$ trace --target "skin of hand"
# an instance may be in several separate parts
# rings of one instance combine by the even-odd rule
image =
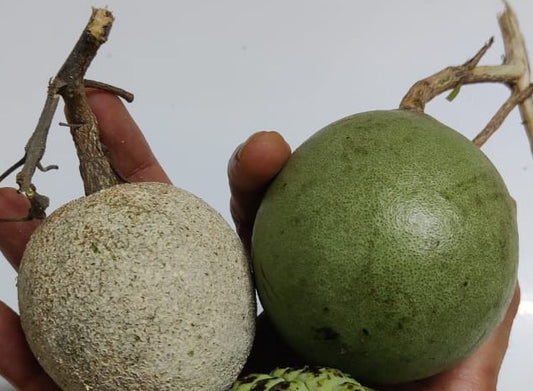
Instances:
[[[291,153],[290,147],[277,132],[260,132],[253,135],[234,152],[228,164],[228,174],[231,193],[230,209],[238,232],[248,253],[255,214],[267,186],[289,158]],[[155,181],[170,183],[169,178],[157,161],[140,130],[119,99],[107,93],[95,90],[88,90],[88,96],[91,107],[100,125],[102,142],[106,146],[111,164],[130,182]],[[486,391],[495,390],[500,367],[507,348],[512,325],[519,303],[519,287],[503,322],[491,337],[477,352],[453,369],[428,379],[416,383],[393,387],[386,390],[397,391],[409,390],[446,391]],[[18,314],[0,301],[0,374],[19,391],[60,390],[39,365],[28,346],[21,328]],[[288,348],[277,334],[264,313],[258,317],[256,339],[252,352],[243,373],[260,371],[267,372],[277,366],[302,364],[301,359]],[[0,223],[0,250],[17,271],[26,244],[39,221],[15,223]],[[22,217],[26,215],[28,208],[27,199],[12,188],[0,188],[0,218]]]

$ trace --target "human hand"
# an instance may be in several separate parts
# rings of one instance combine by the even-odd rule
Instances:
[[[88,97],[91,107],[99,122],[102,142],[107,147],[109,158],[114,168],[123,176],[131,182],[153,181],[170,183],[169,179],[155,158],[141,132],[120,100],[115,96],[96,90],[89,90]],[[18,391],[60,390],[39,365],[29,348],[22,330],[18,315],[4,303],[0,302],[0,375],[7,379]],[[18,270],[25,246],[35,228],[39,225],[40,221],[35,220],[27,222],[18,222],[0,223],[0,250],[15,269]],[[0,188],[0,218],[13,218],[26,216],[29,205],[25,197],[11,188]]]
[[[243,144],[239,146],[230,159],[228,166],[228,174],[231,193],[231,211],[238,232],[249,253],[255,215],[268,184],[281,169],[290,156],[290,148],[277,132],[260,132],[253,135]],[[516,315],[520,299],[520,291],[518,285],[504,320],[489,339],[473,354],[455,367],[438,375],[412,383],[379,389],[390,391],[485,391],[496,390],[498,375],[507,347],[513,321]],[[303,364],[303,360],[289,350],[277,333],[263,312],[258,319],[255,344],[248,363],[242,373],[261,372],[268,372],[277,366],[291,366]]]
[[[231,209],[240,236],[248,252],[255,213],[268,184],[290,157],[290,148],[280,135],[274,132],[261,132],[251,137],[244,146],[232,156],[228,168],[232,196]],[[109,157],[114,167],[131,182],[150,181],[171,182],[155,158],[139,129],[117,97],[98,91],[89,91],[89,101],[101,127],[101,139],[109,151]],[[489,341],[476,353],[455,369],[419,383],[394,390],[489,390],[495,388],[497,374],[506,350],[511,327],[519,302],[518,288],[505,320]],[[16,389],[25,391],[40,390],[57,390],[58,388],[39,365],[28,347],[16,313],[0,301],[0,374],[13,384]],[[258,330],[255,346],[247,366],[249,370],[263,366],[263,370],[273,369],[271,365],[283,365],[282,357],[291,364],[298,363],[299,358],[292,354],[275,333],[267,318],[263,315],[258,318]],[[0,250],[17,270],[26,244],[40,221],[15,223],[0,223]],[[0,193],[0,217],[9,218],[26,216],[28,207],[27,200],[13,189],[1,188]]]

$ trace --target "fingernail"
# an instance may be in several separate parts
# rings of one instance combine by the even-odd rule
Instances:
[[[263,135],[272,132],[263,130],[264,131],[259,131],[253,134],[243,143],[239,146],[235,156],[236,160],[239,161],[242,159],[242,156],[247,146],[251,144],[251,142],[255,140],[257,138]]]
[[[242,152],[246,144],[247,143],[243,143],[238,146],[236,151],[235,154],[235,159],[238,163],[241,159],[242,155],[243,152]]]

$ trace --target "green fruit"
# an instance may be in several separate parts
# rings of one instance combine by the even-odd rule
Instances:
[[[46,219],[32,236],[25,250],[18,278],[18,286],[21,323],[29,344],[40,364],[63,390],[99,390],[218,391],[229,388],[244,366],[253,341],[256,311],[255,296],[247,258],[238,237],[220,214],[194,195],[170,185],[158,183],[121,184],[71,202],[55,211]]]
[[[330,124],[301,145],[269,188],[258,212],[253,235],[253,265],[257,287],[263,307],[289,345],[310,362],[341,369],[368,383],[397,383],[427,377],[444,370],[466,357],[488,337],[502,319],[513,294],[517,275],[518,238],[514,203],[499,173],[480,150],[460,134],[425,114],[400,110],[361,113]]]
[[[269,374],[250,374],[236,381],[232,387],[231,391],[304,391],[373,391],[363,386],[348,375],[336,369],[323,367],[312,367],[306,366],[301,368],[278,368],[274,370]]]

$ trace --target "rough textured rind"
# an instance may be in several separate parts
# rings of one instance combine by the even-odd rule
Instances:
[[[170,185],[155,183],[119,185],[65,205],[48,217],[32,237],[24,254],[18,279],[19,301],[22,325],[31,348],[43,367],[64,390],[174,390],[223,390],[231,386],[245,362],[253,340],[256,309],[248,262],[238,238],[221,216],[204,202],[193,195]]]
[[[269,317],[292,347],[309,362],[339,368],[368,384],[404,382],[429,376],[446,369],[467,356],[487,338],[502,319],[515,289],[518,260],[518,238],[515,206],[500,175],[486,156],[465,137],[427,115],[403,110],[364,112],[338,121],[315,134],[298,148],[267,191],[257,214],[253,237],[253,265],[260,299]]]

